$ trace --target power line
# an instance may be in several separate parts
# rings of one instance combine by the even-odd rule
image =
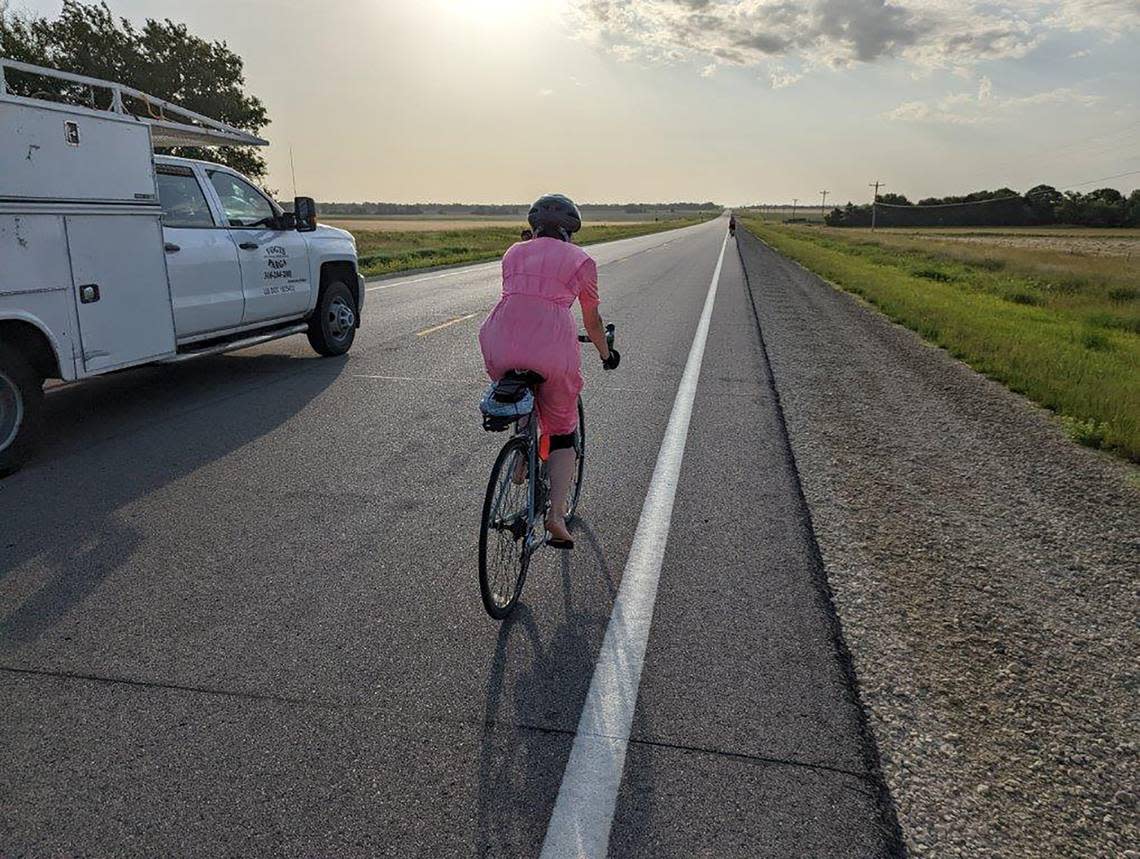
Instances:
[[[821,217],[825,217],[826,208],[826,197],[830,190],[825,189],[821,191]]]
[[[955,207],[971,205],[979,205],[1014,200],[1023,199],[1022,195],[1008,195],[1004,197],[981,200],[965,200],[957,202],[919,205],[921,204],[887,204],[881,202],[877,204],[879,207],[904,209],[913,210],[934,208]]]
[[[1104,181],[1107,181],[1137,174],[1140,174],[1140,170],[1133,170],[1109,176],[1103,177],[1084,182],[1061,186],[1064,189],[1069,189],[1082,187]]]
[[[1090,143],[1102,142],[1140,129],[1140,122],[1134,122],[1110,132],[1091,136],[1084,136],[1056,146],[1047,146],[1038,148],[1031,152],[1021,154],[1014,158],[1003,160],[990,165],[989,169],[996,170],[1013,165],[1024,166],[1027,161],[1031,162],[1044,156],[1049,159],[1063,155],[1075,150],[1081,150],[1082,154],[1086,152]],[[1133,141],[1129,141],[1126,145],[1132,145]],[[1114,146],[1119,144],[1110,144],[1110,148]]]

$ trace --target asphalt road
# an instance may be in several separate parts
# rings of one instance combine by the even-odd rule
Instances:
[[[373,283],[355,349],[344,359],[319,359],[300,338],[169,368],[145,368],[49,392],[46,441],[31,465],[0,486],[0,855],[536,855],[542,847],[636,529],[724,239],[725,221],[598,246],[604,318],[617,324],[623,366],[610,374],[585,355],[590,454],[574,553],[538,555],[515,618],[501,625],[487,618],[478,599],[476,529],[487,472],[504,437],[481,431],[476,404],[485,383],[474,332],[498,295],[497,266],[482,265]],[[723,257],[656,593],[656,602],[607,841],[613,855],[884,856],[899,852],[899,834],[828,591],[771,372],[736,246],[730,240]]]

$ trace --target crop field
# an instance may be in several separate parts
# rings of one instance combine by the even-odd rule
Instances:
[[[1109,229],[1058,227],[974,228],[895,228],[873,232],[875,238],[904,237],[924,238],[943,243],[960,243],[989,247],[999,247],[1029,250],[1038,255],[1038,261],[1043,262],[1047,254],[1060,254],[1082,256],[1107,256],[1122,257],[1140,262],[1140,229]],[[855,229],[850,232],[872,235],[869,229]]]
[[[352,231],[361,230],[407,232],[426,232],[462,229],[509,228],[517,232],[527,226],[524,218],[496,218],[490,217],[454,218],[426,217],[422,218],[362,216],[357,217],[333,215],[320,221],[329,225]],[[630,224],[653,223],[652,217],[647,220],[643,217],[635,220],[589,220],[590,225],[607,226],[618,224]]]
[[[322,223],[349,230],[404,231],[434,231],[489,228],[512,228],[517,232],[526,226],[526,216],[521,213],[517,215],[462,215],[442,214],[406,215],[373,215],[329,214],[319,218]],[[609,211],[592,211],[587,207],[582,207],[583,223],[596,226],[628,225],[701,218],[719,213],[690,211],[674,212],[666,209],[635,213],[628,213]]]
[[[509,226],[470,226],[465,222],[450,222],[447,229],[414,230],[361,228],[357,222],[345,225],[355,236],[362,271],[367,276],[445,265],[468,263],[497,258],[512,244],[518,241],[522,224],[513,221]],[[576,242],[583,244],[633,237],[696,224],[714,217],[717,213],[709,213],[698,217],[615,224],[586,224],[576,236]]]
[[[1107,449],[1140,462],[1140,266],[1126,255],[1073,252],[1066,241],[1132,241],[1126,231],[1054,231],[1043,237],[1040,230],[957,231],[950,235],[933,235],[931,231],[875,231],[784,225],[755,217],[743,221],[762,240],[842,288],[867,299],[895,321],[908,326],[983,373],[1059,414],[1069,434],[1083,444]],[[1021,239],[1021,243],[963,242],[962,237]],[[1055,244],[1024,244],[1031,237]]]
[[[794,207],[788,206],[767,206],[752,208],[735,209],[737,217],[748,217],[781,222],[793,217],[810,222],[822,223],[825,213],[816,201],[816,205],[807,204]],[[830,211],[832,207],[828,206],[826,211]]]

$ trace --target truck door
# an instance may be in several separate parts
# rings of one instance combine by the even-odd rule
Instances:
[[[163,256],[161,224],[157,212],[153,214],[65,216],[68,246],[77,305],[84,367],[88,373],[98,372],[174,353],[175,339],[170,296]]]
[[[176,335],[183,338],[239,327],[243,324],[244,298],[238,252],[225,225],[216,223],[205,194],[192,167],[160,163],[157,167],[158,192],[163,211],[163,228],[166,258],[172,294]]]
[[[231,238],[238,249],[245,302],[243,322],[247,324],[303,315],[311,305],[311,290],[307,242],[302,234],[294,230],[282,230],[275,227],[279,212],[268,198],[247,181],[227,171],[207,169],[207,174],[217,194],[228,224]]]

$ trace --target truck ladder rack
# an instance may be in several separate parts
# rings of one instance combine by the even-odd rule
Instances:
[[[98,115],[113,114],[150,126],[153,147],[191,146],[266,146],[268,141],[240,129],[122,84],[25,63],[0,57],[0,100],[26,104],[66,104],[69,109],[88,111]],[[18,95],[11,90],[5,75],[7,70],[38,76],[57,82],[88,87],[92,95],[88,104],[55,101],[51,98]],[[124,96],[144,104],[149,115],[140,116],[128,110],[124,104]],[[106,108],[95,107],[95,90],[110,91],[110,103]]]

